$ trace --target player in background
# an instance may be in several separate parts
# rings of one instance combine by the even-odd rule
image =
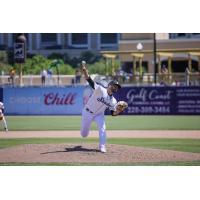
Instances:
[[[4,129],[7,133],[8,130],[6,121],[3,113],[4,109],[4,105],[1,101],[0,103],[0,119],[3,123],[4,127]]]
[[[82,60],[81,68],[85,78],[93,90],[93,93],[84,107],[82,112],[81,133],[82,137],[87,137],[89,133],[90,128],[92,121],[95,121],[97,125],[99,132],[99,148],[100,152],[105,153],[106,151],[106,131],[105,118],[104,113],[107,108],[109,108],[112,116],[115,116],[121,113],[123,110],[119,109],[116,105],[117,105],[117,101],[113,96],[113,94],[117,92],[121,87],[117,81],[112,81],[109,83],[107,88],[102,87],[104,86],[99,85],[91,79],[91,78],[86,67],[86,62]]]

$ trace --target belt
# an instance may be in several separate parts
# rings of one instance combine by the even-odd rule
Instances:
[[[87,107],[86,110],[87,111],[92,114],[93,114],[92,110],[91,112]]]

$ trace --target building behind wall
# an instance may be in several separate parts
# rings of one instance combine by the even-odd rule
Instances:
[[[47,56],[53,53],[62,53],[60,54],[67,53],[71,57],[79,57],[83,51],[91,51],[95,54],[100,54],[100,50],[118,50],[118,44],[120,37],[120,33],[25,33],[27,40],[27,48],[29,53],[34,54],[41,54]],[[16,37],[18,33],[0,33],[0,49],[2,50],[12,48]]]
[[[137,46],[138,42],[142,44],[142,51],[149,50],[153,51],[153,33],[25,33],[27,40],[27,49],[30,54],[39,54],[47,56],[53,53],[61,53],[59,54],[67,53],[71,58],[80,56],[82,52],[86,51],[90,51],[97,55],[99,55],[101,51],[138,51]],[[200,48],[200,33],[156,33],[157,41],[157,49],[177,49]],[[172,72],[184,72],[188,64],[187,57],[186,53],[180,53],[173,56],[172,61]],[[13,47],[13,44],[18,33],[0,33],[0,50],[8,49]],[[129,54],[121,54],[119,58],[125,71],[130,72],[130,74],[133,67],[133,57]],[[154,73],[153,54],[149,54],[144,56],[142,63],[144,67],[146,72]],[[198,60],[200,59],[196,56],[192,56],[192,66],[194,71],[198,69],[199,65]],[[168,64],[168,57],[161,57],[161,64],[167,66]],[[140,63],[137,61],[137,67]]]
[[[156,33],[157,45],[157,51],[165,49],[171,50],[182,49],[182,50],[187,49],[191,49],[200,48],[200,33]],[[142,52],[145,51],[153,51],[153,33],[122,33],[121,38],[119,44],[119,51],[123,52],[124,51]],[[173,55],[172,60],[172,72],[184,72],[188,64],[188,54],[184,53],[177,53]],[[123,68],[128,72],[131,72],[133,65],[133,56],[130,54],[120,54],[119,57],[122,63]],[[153,57],[153,53],[151,54],[146,54],[143,58],[142,64],[146,70],[146,72],[153,73],[154,71]],[[195,71],[199,70],[199,63],[200,58],[197,56],[192,56],[192,70]],[[164,56],[161,59],[161,65],[168,66],[168,58]],[[142,49],[138,50],[137,46],[140,42],[142,45]],[[137,66],[139,65],[137,61]]]

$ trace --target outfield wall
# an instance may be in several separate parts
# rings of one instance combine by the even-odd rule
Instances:
[[[80,115],[84,105],[87,101],[92,92],[90,88],[85,86],[73,86],[69,87],[24,87],[20,88],[16,87],[0,88],[0,98],[2,98],[5,105],[5,113],[9,115]],[[128,102],[129,106],[124,112],[125,115],[200,115],[200,87],[192,86],[194,87],[123,87],[116,95],[116,100],[123,100]]]
[[[200,87],[195,86],[189,87],[165,87],[159,86],[161,87],[124,87],[116,96],[117,99],[122,99],[125,101],[127,101],[129,106],[127,110],[125,110],[124,114],[129,115],[200,115]]]
[[[62,115],[67,114],[71,115],[72,114],[80,114],[83,106],[83,91],[84,87],[24,87],[22,88],[4,88],[3,92],[3,96],[5,107],[5,113],[11,115],[55,115],[60,114]]]

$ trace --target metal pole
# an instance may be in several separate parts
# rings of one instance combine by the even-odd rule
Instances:
[[[59,70],[57,65],[56,64],[57,77],[57,81],[58,87],[60,83]]]
[[[20,63],[20,70],[19,81],[21,88],[23,86],[22,75],[22,63]]]
[[[200,74],[200,56],[198,56],[198,70]]]
[[[156,33],[153,33],[153,45],[154,49],[153,47],[154,51],[153,49],[154,55],[154,83],[156,84],[157,83],[156,76],[156,67],[157,53],[156,39]]]

